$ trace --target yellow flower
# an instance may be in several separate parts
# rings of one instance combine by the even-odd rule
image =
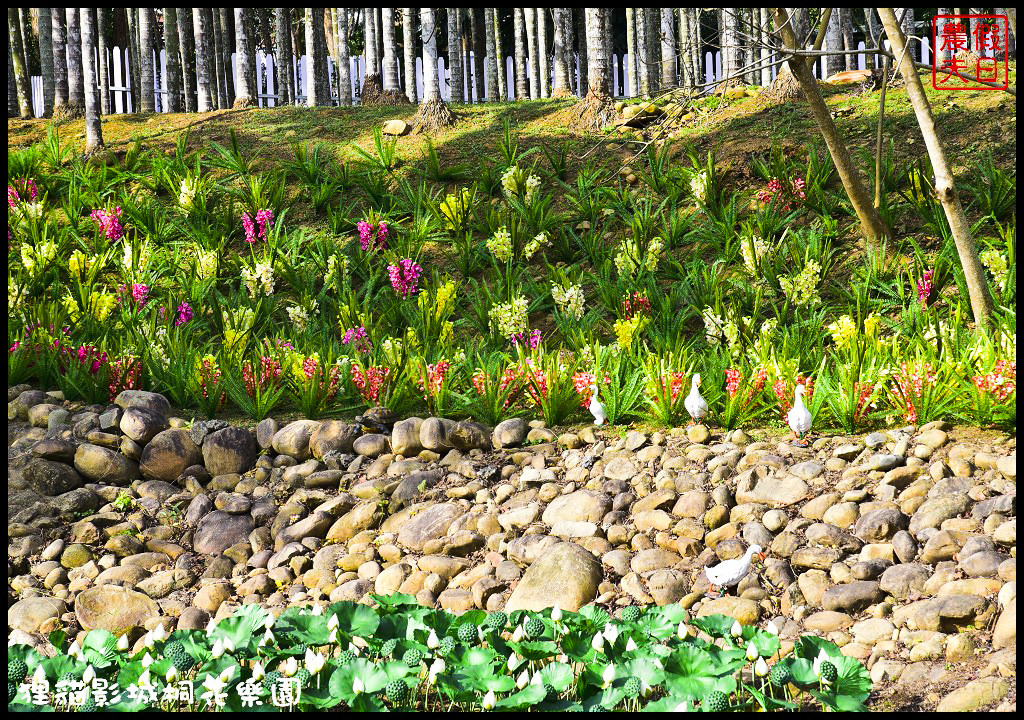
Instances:
[[[447,321],[443,323],[440,333],[439,341],[442,346],[450,345],[453,341],[453,322]]]
[[[620,348],[625,349],[630,346],[635,336],[647,324],[647,320],[646,316],[636,315],[629,319],[625,319],[617,320],[613,326],[618,339],[618,344]]]

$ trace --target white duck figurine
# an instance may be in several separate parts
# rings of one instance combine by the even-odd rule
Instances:
[[[760,545],[755,544],[748,548],[743,557],[723,561],[714,567],[705,567],[705,574],[711,584],[711,592],[714,593],[716,584],[726,591],[729,586],[737,584],[749,573],[753,556],[757,554],[762,560],[765,556]]]
[[[701,382],[701,378],[700,374],[695,374],[692,379],[691,391],[684,401],[684,406],[691,417],[691,424],[701,421],[706,415],[708,411],[708,405],[705,399],[701,395],[698,388]]]
[[[592,384],[590,388],[592,392],[592,397],[588,408],[594,417],[596,425],[603,425],[607,420],[607,415],[604,404],[598,400],[598,388],[596,384]]]
[[[810,412],[803,402],[803,396],[805,392],[805,386],[802,384],[798,384],[795,391],[795,397],[794,404],[787,416],[788,424],[794,434],[793,444],[801,447],[805,447],[809,444],[805,438],[812,425],[812,416]]]

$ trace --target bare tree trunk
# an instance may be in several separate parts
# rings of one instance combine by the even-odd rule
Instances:
[[[610,54],[606,38],[610,9],[606,8],[585,8],[586,37],[588,64],[588,94],[582,106],[577,125],[584,129],[597,131],[613,120],[616,116],[611,96],[610,65]]]
[[[111,16],[110,8],[97,8],[97,49],[99,57],[98,71],[99,75],[100,105],[102,115],[109,115],[111,110],[109,47],[107,29]]]
[[[20,113],[20,108],[17,95],[16,84],[16,80],[13,63],[12,44],[9,36],[8,49],[8,118],[18,117]]]
[[[551,96],[550,82],[552,70],[551,59],[548,52],[547,33],[547,23],[548,8],[536,8],[537,40],[539,91],[541,98],[547,98]]]
[[[536,8],[523,8],[523,15],[526,44],[527,73],[530,98],[535,99],[539,98],[538,71],[536,39]]]
[[[650,88],[648,66],[649,59],[646,55],[647,37],[646,8],[639,7],[634,9],[634,38],[636,82],[633,97],[644,97],[650,95]]]
[[[306,45],[309,64],[307,74],[306,105],[310,107],[330,105],[330,88],[327,76],[327,50],[323,8],[306,8]]]
[[[448,7],[447,12],[447,32],[450,79],[450,95],[452,104],[464,102],[464,86],[462,53],[460,9]]]
[[[152,8],[139,8],[138,26],[139,30],[140,82],[139,111],[146,113],[155,112],[153,45],[150,33]]]
[[[234,108],[245,108],[256,104],[255,89],[250,83],[250,76],[255,72],[251,68],[254,64],[254,53],[249,41],[245,28],[250,19],[248,11],[244,8],[234,8],[235,42],[237,69],[237,83],[235,100],[233,104]]]
[[[84,111],[84,94],[82,70],[82,51],[79,12],[77,8],[68,8],[64,10],[67,26],[68,74],[68,81],[69,97],[68,104],[71,115],[77,117]]]
[[[587,46],[587,11],[581,7],[573,8],[575,20],[575,40],[577,40],[577,51],[580,56],[580,97],[586,97],[587,93],[590,88],[590,79],[588,75],[590,64],[587,58],[589,50]]]
[[[843,38],[843,49],[848,52],[857,49],[853,37],[853,33],[851,13],[851,8],[846,7],[838,8]],[[845,70],[850,71],[857,69],[854,54],[846,54],[844,57],[844,64]]]
[[[364,55],[366,66],[361,98],[364,105],[376,104],[382,91],[381,68],[380,58],[377,52],[376,37],[377,33],[376,24],[376,14],[373,8],[363,8],[364,18],[364,32],[365,46]]]
[[[456,117],[441,98],[437,66],[437,43],[438,31],[434,8],[420,8],[421,33],[423,50],[424,78],[424,90],[423,101],[413,123],[423,131],[431,132],[455,125]]]
[[[572,94],[572,87],[570,79],[570,68],[569,59],[571,50],[569,46],[567,35],[567,18],[571,18],[571,8],[554,8],[553,28],[554,32],[554,88],[553,97],[565,97]]]
[[[842,35],[841,16],[839,12],[833,11],[828,22],[825,38],[825,47],[828,51],[833,52],[842,48]],[[826,69],[824,74],[825,78],[841,71],[845,66],[842,56],[836,55],[830,55],[826,57]]]
[[[494,15],[495,9],[488,7],[485,11],[484,25],[486,48],[486,67],[484,76],[485,82],[485,94],[488,101],[493,102],[497,100],[498,68],[494,32]]]
[[[290,104],[292,96],[291,86],[292,63],[290,21],[290,8],[275,8],[275,54],[274,58],[277,101],[277,106]]]
[[[663,90],[677,86],[676,71],[676,59],[677,55],[676,48],[674,13],[671,8],[661,8],[661,86]]]
[[[80,8],[80,30],[82,41],[83,79],[86,141],[85,152],[88,157],[103,148],[103,141],[96,72],[95,48],[96,44],[96,24],[91,8]]]
[[[38,8],[38,33],[40,64],[42,76],[43,94],[43,118],[52,116],[54,105],[54,79],[51,8]]]
[[[133,112],[140,112],[141,104],[141,57],[139,51],[139,37],[138,8],[126,8],[128,31],[128,44],[129,64],[128,79],[131,90],[131,103]],[[70,45],[70,20],[69,22],[69,41]]]
[[[909,97],[918,121],[935,175],[935,191],[944,211],[951,230],[964,272],[973,313],[978,325],[988,325],[994,306],[989,286],[969,223],[963,211],[941,140],[937,133],[932,113],[919,76],[912,57],[904,51],[907,40],[899,25],[892,8],[876,8],[891,45],[892,53],[899,63],[899,70],[904,79]]]
[[[68,66],[66,42],[66,21],[64,8],[51,8],[51,32],[53,56],[54,86],[54,102],[53,107],[55,116],[66,111],[69,98],[68,71]]]
[[[349,106],[352,102],[351,64],[348,41],[348,33],[349,17],[347,8],[338,8],[337,12],[338,24],[338,67],[339,82],[341,89],[339,99],[340,105]]]
[[[418,92],[416,78],[416,38],[415,25],[416,13],[414,8],[402,8],[403,14],[403,51],[405,63],[405,92],[409,102],[418,103]]]
[[[647,8],[644,13],[646,25],[646,40],[648,47],[646,51],[649,89],[652,94],[657,93],[660,89],[660,43],[659,39],[660,29],[660,11],[656,8]]]
[[[526,60],[525,25],[525,13],[523,8],[513,8],[514,58],[514,70],[517,100],[527,99],[529,95]]]
[[[211,75],[211,48],[213,32],[212,24],[208,13],[202,8],[193,8],[193,19],[194,37],[197,77],[198,112],[210,112],[213,108],[212,80]]]
[[[767,36],[770,29],[770,16],[767,8],[759,8],[760,19],[759,38],[760,40],[759,47],[760,62],[762,66],[760,72],[760,86],[767,87],[771,84],[772,78],[772,68],[768,66],[771,53],[766,44]]]
[[[508,101],[507,74],[507,65],[505,52],[501,37],[500,26],[500,12],[501,8],[493,8],[493,22],[491,28],[495,44],[495,60],[497,87],[497,100],[503,102]]]
[[[196,112],[197,108],[196,87],[196,57],[194,35],[194,25],[192,8],[179,8],[177,13],[183,82],[184,102],[185,112]]]
[[[485,87],[485,60],[487,56],[486,33],[486,13],[484,8],[478,6],[470,10],[472,21],[471,27],[473,59],[472,58],[474,97],[476,102],[481,102]]]
[[[31,89],[27,67],[27,62],[20,27],[20,21],[17,8],[9,7],[8,12],[9,48],[13,65],[20,118],[27,119],[33,118],[33,112],[31,100]]]
[[[182,82],[176,8],[164,8],[164,41],[167,54],[167,107],[169,112],[176,113],[182,112],[180,99]],[[101,69],[103,64],[101,54]]]
[[[212,10],[213,42],[211,60],[211,71],[215,79],[214,86],[216,104],[219,109],[227,109],[233,106],[239,94],[242,79],[237,80],[231,57],[237,43],[237,35],[239,31],[239,24],[235,21],[233,9],[225,7]],[[241,72],[242,65],[236,51],[235,63]]]
[[[809,65],[800,58],[792,58],[789,63],[819,127],[842,182],[860,221],[861,231],[869,247],[874,249],[889,231],[873,204],[861,178],[835,125],[830,112],[820,93],[817,82],[811,73]],[[775,26],[780,29],[786,49],[798,50],[797,36],[789,22],[789,17],[786,8],[772,8]]]

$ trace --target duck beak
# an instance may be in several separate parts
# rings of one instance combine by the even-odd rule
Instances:
[[[763,562],[766,558],[766,553],[764,552],[762,552],[758,554],[758,558]]]

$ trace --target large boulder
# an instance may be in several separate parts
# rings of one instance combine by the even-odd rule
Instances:
[[[100,484],[126,486],[139,477],[139,468],[135,463],[116,451],[93,444],[82,444],[77,448],[74,461],[76,470],[87,479]]]
[[[168,423],[165,415],[142,407],[129,407],[123,412],[119,425],[121,432],[132,440],[143,445],[149,442],[155,435],[168,427]]]
[[[8,609],[8,627],[28,633],[36,633],[40,631],[40,626],[48,620],[59,618],[66,610],[66,605],[63,600],[52,597],[30,597],[18,601]]]
[[[114,403],[123,409],[133,408],[141,408],[167,418],[171,413],[170,404],[166,397],[158,393],[138,390],[124,390],[115,398]]]
[[[353,453],[353,443],[360,433],[359,428],[352,424],[337,420],[328,420],[321,423],[311,436],[309,444],[310,453],[317,459],[321,460],[329,453],[334,452],[345,454]]]
[[[428,541],[445,536],[449,527],[459,517],[465,513],[464,509],[456,503],[441,503],[429,507],[406,521],[399,531],[397,540],[400,544],[414,551],[422,551],[423,547]]]
[[[588,490],[580,490],[566,495],[561,495],[552,500],[544,512],[542,518],[545,523],[552,526],[561,521],[582,521],[598,523],[611,508],[612,504],[609,498],[604,494]]]
[[[37,458],[33,458],[28,461],[21,472],[25,487],[46,496],[56,496],[82,486],[84,481],[74,468],[63,463]]]
[[[420,441],[420,428],[423,423],[422,418],[411,417],[396,424],[392,430],[391,444],[393,452],[408,457],[414,456],[424,449]]]
[[[258,456],[258,448],[255,435],[252,431],[233,426],[211,433],[205,437],[202,447],[203,462],[212,476],[234,473],[241,474],[252,468]]]
[[[498,424],[494,429],[492,436],[492,443],[494,448],[499,449],[507,447],[515,447],[521,445],[526,438],[530,428],[527,423],[523,418],[511,418]]]
[[[84,630],[101,629],[119,635],[134,627],[143,626],[147,620],[160,616],[160,609],[155,601],[143,594],[120,586],[104,585],[83,590],[75,599],[75,612],[77,620]]]
[[[532,564],[526,571],[506,603],[505,610],[509,612],[520,609],[538,611],[558,605],[561,609],[575,612],[595,598],[602,578],[601,564],[590,552],[571,542],[563,542],[555,545]]]
[[[273,437],[272,446],[276,453],[292,456],[301,462],[311,458],[310,441],[313,433],[320,425],[319,421],[307,420],[296,420],[278,431]]]
[[[206,515],[199,523],[195,532],[193,543],[195,552],[205,554],[217,554],[238,543],[246,541],[254,528],[254,523],[252,517],[248,515],[231,514],[223,511],[213,511]]]
[[[143,476],[148,479],[154,479],[172,482],[188,467],[202,463],[203,459],[202,453],[191,438],[188,431],[182,428],[172,428],[159,433],[146,445],[140,460],[140,469]]]

